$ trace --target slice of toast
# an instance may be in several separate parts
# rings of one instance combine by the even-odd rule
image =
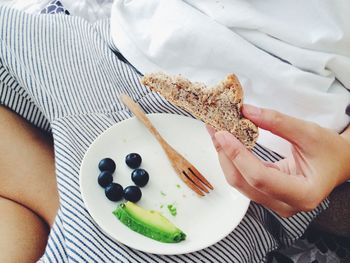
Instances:
[[[214,87],[208,88],[202,83],[195,82],[193,83],[181,76],[170,76],[163,73],[151,73],[144,76],[141,81],[152,90],[158,92],[166,99],[172,103],[189,112],[195,117],[214,127],[216,130],[226,130],[234,135],[249,149],[253,148],[258,136],[258,129],[256,125],[242,116],[241,109],[243,102],[243,90],[236,76],[232,74],[228,75],[224,80]]]

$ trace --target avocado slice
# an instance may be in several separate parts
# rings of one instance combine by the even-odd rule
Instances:
[[[186,235],[183,231],[178,228],[158,211],[146,210],[139,206],[133,203],[128,201],[128,202],[120,204],[117,208],[113,213],[122,223],[131,229],[143,235],[158,241],[166,243],[177,243],[185,239]]]

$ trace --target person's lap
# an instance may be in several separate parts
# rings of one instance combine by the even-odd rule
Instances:
[[[0,186],[0,212],[3,216],[0,225],[1,238],[0,239],[0,249],[2,252],[0,258],[0,262],[30,262],[41,256],[45,248],[49,231],[49,227],[54,221],[58,205],[58,198],[54,167],[53,145],[50,136],[32,125],[12,111],[0,105],[0,135],[2,139],[0,142],[0,162],[2,169],[0,174],[2,182]],[[334,203],[331,208],[338,203]]]

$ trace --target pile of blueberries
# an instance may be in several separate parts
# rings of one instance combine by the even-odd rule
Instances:
[[[105,194],[108,199],[112,201],[118,201],[123,198],[128,201],[135,202],[140,201],[142,194],[140,188],[146,185],[149,180],[149,176],[148,172],[140,167],[142,160],[141,156],[137,153],[129,153],[125,158],[125,162],[130,169],[134,169],[131,174],[131,178],[135,185],[131,185],[124,188],[120,184],[113,182],[113,174],[116,168],[115,162],[110,158],[105,158],[100,161],[98,165],[100,172],[98,179],[98,184],[105,189]]]

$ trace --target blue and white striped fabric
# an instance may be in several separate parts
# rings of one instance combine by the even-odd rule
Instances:
[[[186,114],[144,87],[139,82],[140,74],[123,60],[109,37],[109,20],[91,24],[77,17],[61,15],[30,15],[4,7],[0,7],[0,104],[9,107],[35,125],[53,134],[55,147],[57,181],[60,195],[60,208],[50,235],[43,261],[48,262],[241,262],[264,262],[269,251],[289,244],[302,235],[312,219],[328,205],[324,203],[311,213],[301,213],[289,219],[283,219],[253,202],[244,219],[230,235],[211,247],[194,253],[184,255],[164,256],[152,255],[136,251],[116,242],[102,232],[89,215],[81,198],[78,179],[79,169],[84,153],[97,136],[112,125],[132,115],[118,100],[118,93],[127,93],[142,106],[146,112],[165,112],[177,114]],[[280,156],[258,145],[253,151],[261,158],[268,161],[277,161]]]

